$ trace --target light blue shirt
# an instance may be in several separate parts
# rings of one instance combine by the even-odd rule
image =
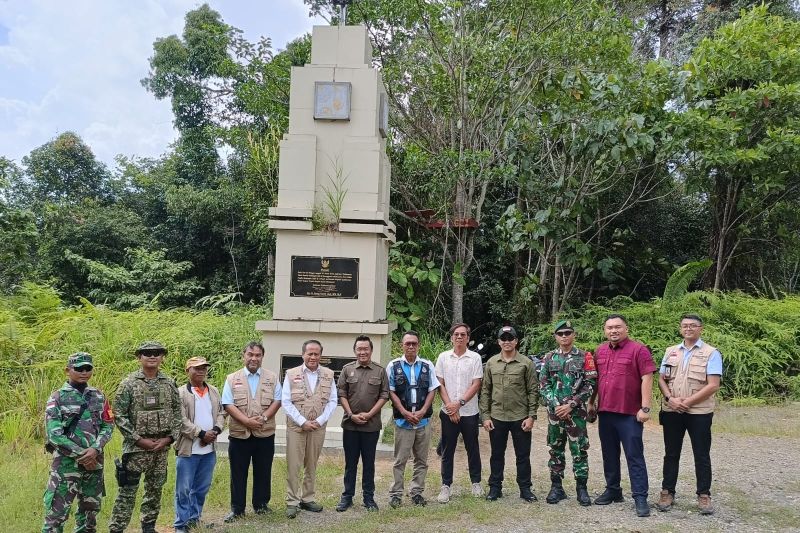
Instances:
[[[706,375],[717,375],[721,376],[723,370],[721,353],[716,349],[710,354],[706,370]],[[699,339],[693,346],[689,347],[685,346],[685,341],[679,345],[679,350],[681,350],[683,355],[682,365],[686,364],[692,352],[695,348],[701,348],[706,343]],[[660,372],[662,374],[666,374],[667,372],[665,363],[667,358],[665,356],[661,363]]]
[[[389,391],[395,391],[395,379],[392,370],[395,362],[400,361],[402,369],[411,386],[415,385],[419,377],[423,363],[429,367],[430,381],[428,392],[435,390],[441,385],[436,376],[434,365],[429,361],[418,356],[413,365],[406,361],[405,356],[402,356],[389,363],[386,368],[389,381]],[[400,419],[395,420],[396,426],[407,429],[415,429],[425,427],[429,422],[429,418],[423,418],[418,425],[414,426],[401,417]],[[411,391],[412,397],[412,401],[416,403],[416,388]]]
[[[251,395],[251,399],[255,397],[262,370],[260,367],[255,373],[250,373],[245,367],[244,372],[247,380]],[[234,405],[233,394],[227,380],[226,380],[221,398],[222,405]],[[282,390],[280,382],[276,382],[274,390],[273,399],[275,401],[281,401]]]

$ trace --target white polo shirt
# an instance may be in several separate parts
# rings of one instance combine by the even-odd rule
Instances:
[[[444,381],[451,402],[463,399],[467,390],[471,385],[474,379],[483,379],[483,369],[481,357],[478,353],[468,350],[461,356],[457,356],[451,349],[439,354],[435,366],[435,370],[437,378]],[[473,416],[479,413],[477,392],[469,401],[459,409],[459,415],[464,416]]]

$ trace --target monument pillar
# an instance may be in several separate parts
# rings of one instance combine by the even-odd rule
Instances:
[[[273,317],[256,323],[256,330],[261,332],[265,351],[264,366],[283,378],[285,370],[302,364],[301,343],[315,338],[323,344],[322,364],[338,373],[345,364],[355,359],[352,348],[356,335],[368,334],[374,343],[373,360],[385,364],[390,359],[391,335],[397,324],[386,320],[388,249],[395,240],[395,229],[389,218],[390,164],[385,150],[388,115],[386,94],[380,73],[372,65],[372,48],[364,26],[314,26],[312,34],[311,64],[291,69],[289,129],[280,144],[278,205],[270,209],[270,227],[277,233]],[[325,447],[341,447],[341,406],[328,423]],[[276,445],[285,444],[285,413],[279,410]]]

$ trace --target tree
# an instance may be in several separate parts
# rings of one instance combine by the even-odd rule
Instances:
[[[713,36],[702,41],[684,68],[686,80],[682,103],[684,110],[675,113],[675,136],[685,151],[683,156],[677,163],[684,174],[688,190],[706,196],[710,207],[712,232],[708,254],[715,261],[712,284],[715,291],[726,287],[726,275],[743,244],[748,240],[750,228],[771,215],[772,208],[781,202],[797,198],[800,193],[800,82],[800,57],[797,53],[800,43],[800,23],[769,14],[765,5],[744,13],[742,18],[719,29]]]
[[[0,290],[7,291],[20,282],[33,271],[33,263],[31,259],[31,249],[38,236],[33,215],[30,211],[13,206],[7,201],[10,191],[10,182],[21,174],[21,170],[12,162],[4,157],[0,157]]]

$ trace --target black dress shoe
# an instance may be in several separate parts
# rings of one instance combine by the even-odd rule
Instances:
[[[634,499],[635,503],[635,507],[636,513],[638,517],[646,517],[650,516],[650,508],[646,497],[636,497]]]
[[[611,503],[619,503],[625,501],[621,491],[613,491],[607,488],[601,495],[597,497],[594,501],[595,505],[607,505]]]
[[[244,516],[244,513],[238,513],[230,512],[224,517],[223,522],[226,523],[231,523],[236,521]]]
[[[273,513],[273,510],[268,506],[266,506],[255,510],[255,514],[260,515],[265,515]]]
[[[367,511],[372,512],[376,512],[380,509],[379,508],[377,504],[373,498],[365,498],[364,501],[363,505],[366,509]]]
[[[347,496],[342,496],[339,501],[335,508],[336,512],[344,512],[353,505],[352,498]]]
[[[489,491],[486,497],[487,502],[488,501],[495,501],[500,498],[502,497],[502,491],[500,488],[494,487],[490,487]]]
[[[538,501],[538,499],[530,488],[520,488],[520,498],[529,503]]]

